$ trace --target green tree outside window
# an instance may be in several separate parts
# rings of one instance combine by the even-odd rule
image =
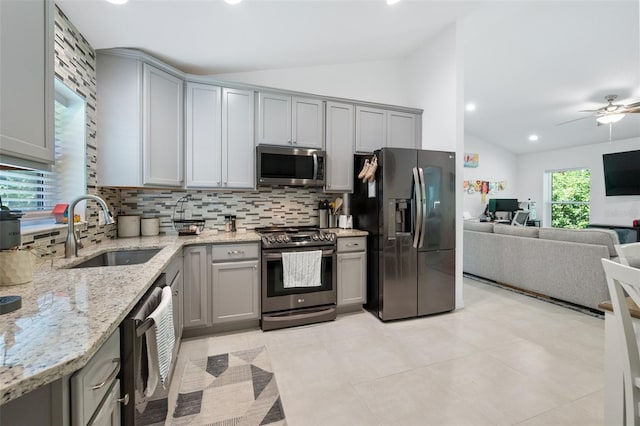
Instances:
[[[552,172],[551,181],[551,223],[552,227],[577,229],[586,228],[590,220],[590,171],[587,169],[575,169],[562,171]]]

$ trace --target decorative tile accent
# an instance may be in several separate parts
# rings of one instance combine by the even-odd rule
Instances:
[[[181,191],[142,189],[120,191],[120,213],[146,215],[159,217],[161,221],[161,232],[175,233],[172,223],[174,208],[178,200],[189,193],[193,197],[188,206],[193,219],[205,219],[205,228],[224,230],[224,215],[233,214],[237,216],[237,229],[254,229],[261,226],[282,225],[318,225],[318,201],[331,196],[313,188],[276,188],[262,187],[255,191],[213,192],[197,190]]]

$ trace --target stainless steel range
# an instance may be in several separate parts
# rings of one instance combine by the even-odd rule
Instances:
[[[269,330],[332,320],[336,318],[336,309],[337,293],[336,289],[337,271],[336,238],[335,234],[322,231],[315,227],[303,226],[301,227],[279,227],[259,228],[255,230],[262,235],[262,318],[261,325],[263,330]],[[320,285],[311,287],[285,286],[284,279],[283,252],[304,252],[306,251],[321,251]]]

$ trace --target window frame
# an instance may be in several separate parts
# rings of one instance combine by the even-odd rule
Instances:
[[[591,168],[584,166],[581,167],[577,167],[547,170],[545,173],[545,198],[546,204],[545,213],[545,219],[543,225],[546,227],[553,227],[553,205],[587,205],[589,212],[589,217],[591,212],[591,203],[592,173]],[[577,170],[586,170],[589,174],[589,201],[577,201],[571,200],[557,201],[553,201],[553,174],[572,171],[576,171]],[[560,229],[568,229],[566,228],[557,228]]]

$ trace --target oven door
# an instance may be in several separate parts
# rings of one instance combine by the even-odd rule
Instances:
[[[321,279],[321,287],[306,287],[284,288],[282,255],[282,251],[307,251],[320,250],[319,246],[302,248],[262,250],[262,312],[265,313],[332,304],[336,305],[337,295],[336,289],[337,273],[337,259],[335,247],[322,248]]]

